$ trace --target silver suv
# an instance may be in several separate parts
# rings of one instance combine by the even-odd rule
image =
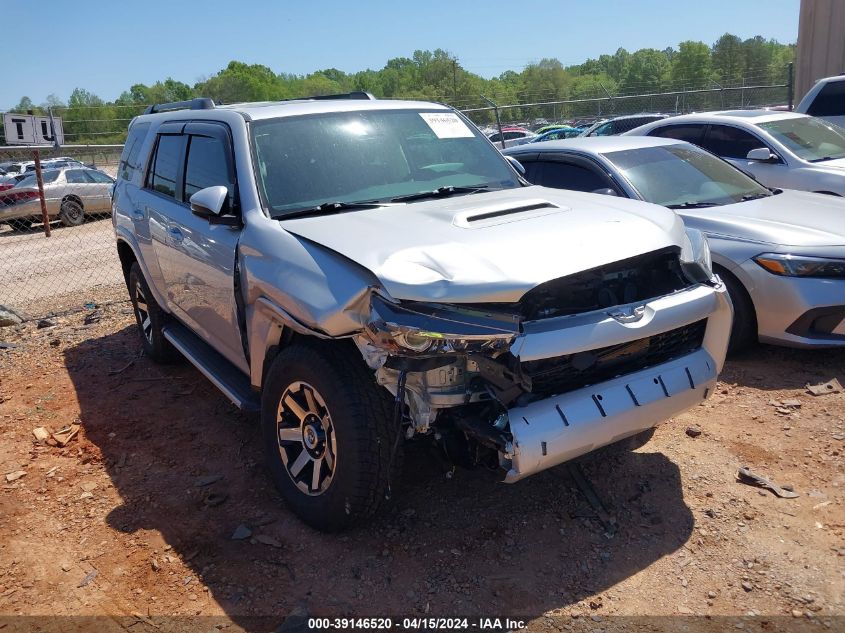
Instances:
[[[160,362],[183,354],[238,407],[259,411],[269,470],[287,504],[310,526],[335,531],[372,515],[391,494],[405,441],[420,435],[434,439],[455,463],[498,467],[511,483],[618,440],[646,435],[657,424],[703,400],[712,389],[724,360],[732,311],[722,282],[711,272],[707,242],[669,210],[642,202],[531,186],[463,115],[438,103],[374,100],[365,92],[294,101],[217,106],[207,99],[153,107],[132,121],[118,173],[112,208],[118,249],[146,354]]]

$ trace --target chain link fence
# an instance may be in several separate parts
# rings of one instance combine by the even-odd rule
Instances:
[[[32,318],[81,308],[85,305],[125,297],[121,268],[115,253],[115,245],[111,221],[111,195],[122,145],[84,146],[0,148],[0,291],[0,305]]]
[[[782,84],[766,85],[713,86],[708,88],[639,94],[609,94],[585,99],[554,100],[514,104],[499,104],[462,110],[481,128],[495,125],[497,109],[502,125],[518,125],[529,128],[556,123],[570,125],[590,124],[596,121],[617,116],[642,113],[680,114],[714,110],[777,107],[787,108],[792,104],[791,82]]]

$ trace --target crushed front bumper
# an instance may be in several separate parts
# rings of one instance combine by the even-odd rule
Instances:
[[[732,310],[724,284],[714,287],[702,286],[655,300],[646,305],[644,317],[636,323],[624,324],[607,317],[591,323],[587,315],[570,319],[571,330],[563,328],[554,333],[548,328],[534,332],[542,346],[529,335],[522,345],[522,351],[538,353],[543,347],[551,354],[594,348],[606,343],[646,336],[705,319],[707,323],[701,347],[691,352],[656,365],[518,407],[511,408],[508,413],[513,449],[500,455],[506,474],[505,482],[511,483],[652,427],[704,400],[712,391],[723,363],[732,321]]]
[[[505,482],[511,483],[589,452],[600,447],[648,429],[704,400],[716,384],[717,372],[716,363],[707,351],[701,349],[689,355],[661,365],[599,384],[509,410],[510,428],[515,441]]]

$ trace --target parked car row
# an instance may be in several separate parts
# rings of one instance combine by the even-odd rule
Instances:
[[[801,114],[743,111],[679,117],[647,125],[622,136],[610,138],[583,138],[518,147],[504,152],[524,165],[526,179],[538,185],[640,199],[676,210],[688,227],[702,231],[710,242],[714,268],[729,288],[735,312],[730,346],[736,350],[756,341],[804,347],[845,346],[845,202],[836,196],[785,189],[790,186],[812,191],[822,181],[828,191],[845,191],[845,139],[838,128]],[[779,172],[755,171],[756,180],[734,165],[747,169],[749,165],[778,165]],[[753,159],[765,138],[765,152],[778,151],[777,157],[763,161]],[[688,135],[703,146],[699,147],[683,139]],[[823,169],[816,165],[825,161],[832,165]]]
[[[35,160],[29,161],[8,161],[0,163],[0,176],[9,176],[24,175],[35,172]],[[57,169],[63,167],[86,167],[93,168],[93,165],[87,165],[76,159],[69,157],[55,157],[42,160],[41,165],[43,170],[50,169]]]

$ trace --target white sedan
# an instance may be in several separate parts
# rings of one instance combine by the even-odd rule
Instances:
[[[752,176],[765,186],[825,193],[845,196],[845,130],[824,120],[796,113],[761,110],[739,110],[685,115],[644,125],[630,131],[625,135],[654,136],[682,140],[698,145],[723,158]]]

